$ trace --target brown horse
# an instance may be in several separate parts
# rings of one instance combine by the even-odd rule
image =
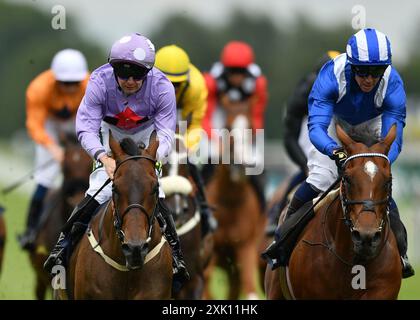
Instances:
[[[217,265],[223,268],[227,273],[229,281],[229,288],[228,299],[238,299],[241,293],[248,299],[257,299],[258,277],[258,247],[264,232],[265,217],[263,213],[255,190],[251,184],[250,179],[247,175],[243,164],[218,164],[213,175],[207,184],[208,202],[216,208],[214,215],[218,222],[218,227],[214,235],[214,253],[209,268],[206,272],[206,286],[214,268]],[[238,109],[227,109],[227,117],[226,128],[243,129],[249,128],[250,120],[245,108]],[[231,157],[236,152],[238,147],[246,148],[251,146],[245,143],[241,146],[231,139],[228,146]],[[207,298],[212,298],[207,287],[206,292]]]
[[[6,238],[6,226],[3,213],[4,213],[4,209],[1,205],[0,208],[0,273],[1,271],[3,262],[4,250]]]
[[[150,140],[146,150],[138,148],[132,140],[127,138],[122,141],[121,145],[110,135],[109,144],[116,162],[113,184],[112,199],[106,206],[102,208],[92,220],[87,232],[73,252],[69,261],[67,276],[67,289],[68,297],[75,299],[167,299],[171,298],[172,282],[172,258],[171,249],[162,234],[156,216],[158,212],[158,199],[159,185],[155,170],[156,162],[155,158],[158,144],[155,131]]]
[[[396,135],[396,126],[392,127],[384,140],[369,147],[354,141],[337,125],[337,134],[349,156],[344,166],[340,189],[331,193],[314,208],[315,215],[302,232],[290,258],[287,269],[282,267],[274,271],[268,266],[266,271],[265,286],[267,298],[272,299],[294,298],[305,299],[396,299],[401,285],[401,264],[395,236],[391,231],[387,212],[391,193],[391,167],[386,156]]]
[[[190,275],[190,279],[184,285],[180,292],[176,293],[174,299],[201,299],[203,294],[204,284],[204,269],[208,265],[212,251],[213,243],[213,235],[210,233],[202,240],[199,206],[196,196],[196,187],[186,163],[187,157],[187,150],[185,146],[185,142],[182,136],[176,135],[177,146],[173,149],[170,156],[171,162],[163,167],[163,177],[160,182],[165,193],[165,201],[167,205],[172,211],[186,265]]]
[[[30,253],[30,259],[36,275],[36,297],[40,300],[44,299],[46,291],[50,286],[51,280],[49,274],[44,270],[43,265],[54,245],[62,227],[67,220],[75,205],[82,200],[89,184],[89,178],[92,168],[92,161],[90,157],[80,145],[74,135],[64,134],[60,136],[60,142],[63,146],[65,155],[64,160],[62,165],[63,179],[61,187],[50,191],[46,197],[45,203],[45,207],[41,215],[40,222],[38,226],[38,234],[35,241],[35,250]]]

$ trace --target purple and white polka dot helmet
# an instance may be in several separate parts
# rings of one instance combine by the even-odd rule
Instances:
[[[126,63],[131,63],[139,66],[144,67],[149,70],[153,68],[155,61],[155,48],[153,44],[149,39],[142,35],[138,33],[132,33],[132,34],[124,36],[113,44],[110,52],[108,61],[112,65],[119,62]]]

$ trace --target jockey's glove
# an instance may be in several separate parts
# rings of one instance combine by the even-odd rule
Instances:
[[[335,161],[339,173],[341,173],[343,169],[343,166],[348,157],[346,151],[344,150],[345,149],[341,147],[334,150],[332,155],[330,158]]]

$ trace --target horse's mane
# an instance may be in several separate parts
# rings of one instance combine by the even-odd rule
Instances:
[[[140,154],[140,150],[136,143],[130,138],[126,137],[128,138],[124,138],[120,143],[121,148],[122,148],[125,153],[131,156],[139,155]]]

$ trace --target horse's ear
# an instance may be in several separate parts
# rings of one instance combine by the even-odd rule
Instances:
[[[339,124],[336,124],[336,131],[338,139],[341,141],[345,149],[349,148],[347,147],[349,146],[355,143],[356,142],[352,140],[342,128]]]
[[[385,153],[387,154],[390,148],[396,137],[397,132],[397,128],[396,124],[393,124],[392,126],[385,137],[382,142],[383,145],[385,145],[386,149]]]
[[[154,158],[156,158],[156,155],[159,144],[159,141],[157,136],[157,132],[154,130],[151,135],[149,139],[149,144],[147,149],[146,150],[147,153]]]
[[[109,145],[112,152],[115,160],[121,160],[124,154],[119,142],[113,137],[111,130],[109,130]]]

